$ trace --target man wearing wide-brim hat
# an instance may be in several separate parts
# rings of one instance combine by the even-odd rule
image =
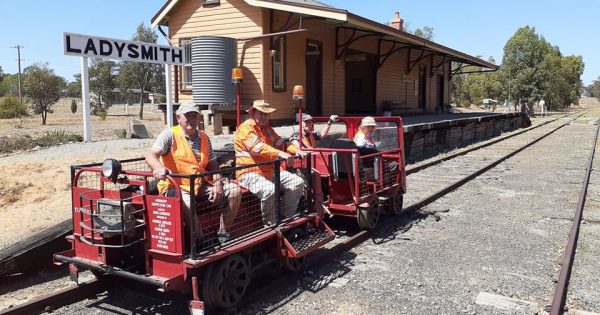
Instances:
[[[368,116],[363,118],[359,127],[359,131],[355,135],[353,140],[359,148],[365,148],[376,149],[376,143],[373,134],[377,126],[376,120],[372,117]]]
[[[239,126],[235,134],[234,143],[236,158],[236,167],[253,165],[258,163],[271,162],[278,158],[285,160],[290,164],[292,159],[292,155],[304,156],[303,152],[293,145],[286,146],[283,140],[269,124],[269,117],[276,109],[265,100],[256,100],[251,108],[247,110],[249,118]],[[302,178],[287,171],[280,171],[280,187],[284,193],[283,200],[282,213],[277,213],[275,206],[275,184],[273,180],[274,169],[272,165],[264,165],[236,170],[236,176],[240,185],[247,188],[261,199],[261,208],[265,224],[270,225],[278,221],[279,216],[290,217],[294,215],[299,200],[303,192],[304,183]]]
[[[199,174],[221,170],[213,150],[209,137],[199,128],[200,112],[196,106],[189,104],[182,104],[176,112],[177,125],[171,128],[167,128],[160,133],[149,152],[145,156],[146,162],[152,170],[154,177],[160,180],[157,186],[161,195],[172,197],[179,195],[172,183],[164,178],[170,173],[188,175]],[[195,180],[194,184],[195,200],[200,201],[205,199],[214,204],[228,202],[228,206],[221,217],[219,229],[217,235],[219,241],[224,242],[228,240],[230,235],[226,228],[233,226],[241,201],[241,190],[237,185],[223,178],[218,174]],[[182,208],[185,212],[182,217],[189,226],[191,203],[190,189],[192,184],[189,178],[175,178],[179,185],[183,202]],[[196,222],[196,230],[200,232],[200,222]]]

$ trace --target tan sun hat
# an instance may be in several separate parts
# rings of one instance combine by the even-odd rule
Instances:
[[[187,113],[192,112],[200,113],[199,109],[195,105],[187,104],[183,104],[177,109],[176,113],[180,115],[183,115]]]
[[[374,118],[370,116],[368,116],[363,118],[359,127],[373,126],[377,126],[377,124]]]
[[[256,100],[253,102],[253,106],[249,109],[246,111],[249,112],[253,109],[255,109],[264,113],[271,113],[277,110],[271,106],[266,100]]]

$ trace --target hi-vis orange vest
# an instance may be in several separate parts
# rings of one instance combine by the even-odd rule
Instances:
[[[358,130],[353,139],[354,142],[357,143],[358,139],[362,137],[363,138],[368,142],[374,145],[375,147],[376,143],[372,136],[368,136],[365,134],[364,134],[362,130]]]
[[[250,118],[241,124],[235,134],[234,143],[236,158],[236,167],[274,161],[278,156],[279,152],[284,150],[284,140],[269,126],[259,127],[256,123],[254,119]],[[272,166],[262,166],[260,167],[252,167],[239,170],[236,173],[236,178],[239,180],[243,174],[253,172],[263,176],[270,181],[273,175],[273,170]],[[294,145],[289,145],[286,151],[291,154],[295,154],[298,150]]]
[[[163,165],[174,173],[187,175],[198,174],[206,172],[206,167],[209,161],[209,140],[207,135],[202,131],[198,130],[198,134],[200,138],[200,161],[197,160],[180,126],[172,126],[173,136],[173,141],[171,149],[167,155],[161,157],[161,161]],[[162,180],[156,185],[162,195],[172,186],[168,180]],[[190,191],[190,180],[185,178],[174,178],[179,183],[181,190]],[[201,183],[203,180],[199,178],[195,180],[195,192],[197,193]],[[212,182],[212,175],[211,178],[205,178],[206,181]]]

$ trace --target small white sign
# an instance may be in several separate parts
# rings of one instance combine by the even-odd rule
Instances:
[[[125,41],[123,40],[69,33],[64,32],[64,54],[85,57],[114,59],[153,63],[182,65],[184,60],[184,50],[180,47],[168,46],[142,42]]]

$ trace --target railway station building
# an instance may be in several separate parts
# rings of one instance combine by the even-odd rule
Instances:
[[[241,103],[245,108],[257,99],[266,99],[279,109],[271,118],[276,122],[290,121],[293,117],[292,90],[295,85],[305,86],[304,108],[313,115],[381,115],[387,111],[394,115],[414,113],[435,113],[450,105],[450,77],[473,65],[480,71],[497,70],[497,66],[470,55],[408,33],[403,30],[403,21],[397,13],[390,12],[391,24],[385,25],[314,0],[168,0],[150,21],[169,37],[171,45],[184,47],[189,53],[196,49],[192,47],[195,38],[215,36],[234,39],[234,66],[243,68],[243,84],[241,88]],[[194,77],[211,71],[194,71],[192,58],[187,58],[185,65],[174,67],[172,79],[175,103],[192,103],[216,110],[231,110],[235,108],[228,99],[205,102],[201,95],[196,99]],[[228,81],[210,89],[234,91],[235,87]],[[230,69],[223,70],[231,74]],[[218,62],[216,66],[224,66]]]

